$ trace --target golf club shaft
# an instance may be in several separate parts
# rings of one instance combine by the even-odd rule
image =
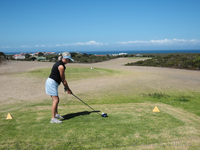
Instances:
[[[73,93],[71,94],[79,100],[90,108],[94,111],[97,112],[101,117],[101,114],[100,114],[87,104],[75,95]]]

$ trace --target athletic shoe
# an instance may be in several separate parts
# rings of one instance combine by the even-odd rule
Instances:
[[[58,114],[57,115],[56,113],[55,118],[60,119],[65,119],[63,117]]]
[[[52,118],[50,122],[51,123],[62,123],[62,121],[61,121],[56,118]]]

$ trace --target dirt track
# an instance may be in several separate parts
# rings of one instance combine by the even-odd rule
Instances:
[[[143,92],[147,90],[152,92],[167,91],[174,91],[183,92],[188,90],[193,91],[200,91],[200,71],[196,71],[176,69],[163,68],[153,67],[125,66],[126,63],[136,61],[135,59],[123,58],[120,58],[108,61],[99,63],[87,64],[67,64],[66,67],[70,67],[77,66],[103,68],[114,69],[127,70],[131,72],[126,75],[113,77],[103,78],[94,78],[78,81],[74,81],[69,83],[70,87],[75,93],[94,92],[98,91],[102,92],[113,89],[118,90],[122,92]],[[15,61],[10,61],[5,64],[0,66],[0,92],[1,96],[0,101],[1,104],[5,104],[22,100],[27,101],[39,101],[45,98],[49,98],[45,93],[44,86],[45,88],[45,80],[37,79],[33,78],[21,77],[14,76],[15,73],[25,72],[31,70],[38,68],[51,68],[54,63],[48,62],[37,62]],[[59,89],[60,96],[64,95],[62,86],[60,86]]]

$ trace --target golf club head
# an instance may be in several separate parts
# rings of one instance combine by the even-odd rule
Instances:
[[[108,117],[107,114],[108,113],[102,113],[102,115],[100,116],[104,117]]]

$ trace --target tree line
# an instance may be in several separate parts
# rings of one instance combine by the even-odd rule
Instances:
[[[70,53],[73,60],[75,61],[70,63],[92,63],[105,61],[116,58],[116,57],[108,55],[98,56],[97,55],[82,53],[84,54],[73,52]],[[59,55],[47,55],[49,56],[45,56],[47,61],[58,61],[58,59]]]
[[[146,66],[163,67],[176,68],[185,69],[200,70],[200,54],[188,53],[182,53],[162,54],[151,54],[153,53],[145,54],[139,54],[141,55],[135,54],[130,54],[113,56],[108,54],[106,55],[101,56],[90,54],[83,53],[83,54],[75,52],[70,52],[71,55],[74,60],[73,64],[74,63],[92,63],[105,61],[121,57],[148,57],[149,59],[138,61],[125,64],[125,66]],[[46,59],[47,60],[42,60],[40,61],[45,61],[54,62],[58,61],[58,59],[59,55],[55,54],[56,55],[45,55]],[[24,60],[22,59],[19,61],[32,61],[36,59],[37,58],[31,57],[29,56],[31,55],[26,55]],[[0,62],[2,59],[3,58],[4,59],[9,57],[9,55],[5,55],[4,53],[1,53],[1,57]],[[43,54],[39,52],[39,56],[43,56]],[[13,59],[11,55],[9,59]]]
[[[71,52],[71,56],[74,60],[73,64],[74,63],[92,63],[105,61],[116,58],[118,56],[112,56],[108,54],[106,55],[102,55],[100,56],[92,54],[83,53]],[[57,54],[51,55],[45,55],[42,53],[38,53],[38,57],[44,57],[47,59],[43,60],[39,60],[39,59],[36,61],[43,61],[54,62],[58,61],[58,57],[61,56]],[[32,58],[30,54],[26,54],[25,57],[25,59],[15,59],[18,61],[32,61],[36,60],[36,58],[34,55]],[[8,58],[12,60],[16,60],[11,56],[13,55],[6,55],[7,57]]]

